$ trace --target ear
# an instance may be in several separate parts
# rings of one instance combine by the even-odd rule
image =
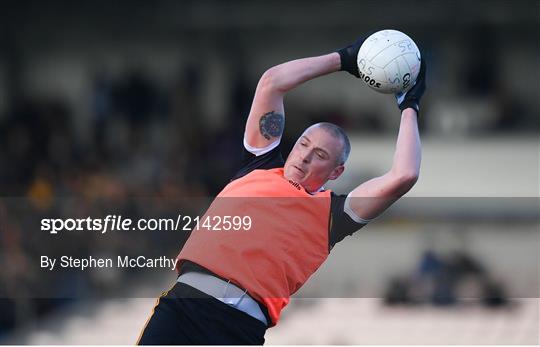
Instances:
[[[334,180],[338,178],[344,171],[345,169],[344,165],[340,165],[334,169],[331,174],[329,178],[329,180]]]

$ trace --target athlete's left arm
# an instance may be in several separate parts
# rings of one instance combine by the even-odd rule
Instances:
[[[359,217],[365,220],[374,219],[398,199],[410,190],[418,180],[421,160],[421,146],[418,127],[418,118],[419,104],[426,87],[425,81],[426,67],[425,61],[421,60],[421,68],[416,83],[406,94],[396,96],[401,114],[401,120],[392,167],[386,174],[368,181],[360,185],[349,194],[347,203],[349,208]]]
[[[417,114],[415,110],[411,108],[407,108],[402,112],[401,121],[392,168],[385,174],[379,177],[374,178],[360,185],[351,192],[348,197],[348,205],[353,212],[359,217],[366,220],[370,220],[376,217],[389,207],[393,203],[412,188],[416,182],[419,176],[421,157],[421,149],[417,121]]]

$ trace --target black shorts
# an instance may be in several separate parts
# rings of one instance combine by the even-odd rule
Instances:
[[[138,341],[139,345],[256,345],[262,345],[265,341],[264,337],[267,327],[260,321],[188,285],[181,283],[176,283],[173,288],[160,297],[157,304]]]

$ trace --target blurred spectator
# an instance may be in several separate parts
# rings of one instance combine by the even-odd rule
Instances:
[[[469,254],[463,251],[457,251],[447,257],[441,257],[432,250],[427,249],[423,254],[417,269],[413,274],[392,278],[389,282],[385,294],[385,302],[390,305],[401,304],[416,304],[429,302],[438,306],[455,305],[471,299],[490,307],[504,306],[507,302],[506,295],[503,286],[494,281],[479,261]],[[467,284],[474,286],[476,290],[467,288]]]

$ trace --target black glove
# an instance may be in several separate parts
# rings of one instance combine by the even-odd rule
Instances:
[[[421,64],[419,73],[417,77],[415,85],[409,90],[405,93],[399,93],[395,95],[398,105],[399,109],[402,111],[407,108],[412,108],[416,110],[418,115],[419,110],[419,106],[420,100],[425,91],[426,87],[426,80],[425,82],[426,74],[426,64],[423,58],[421,60]]]
[[[360,77],[357,62],[357,58],[359,50],[361,46],[365,40],[369,35],[360,38],[352,44],[348,46],[337,51],[339,53],[341,60],[341,71],[346,71],[358,78]]]

